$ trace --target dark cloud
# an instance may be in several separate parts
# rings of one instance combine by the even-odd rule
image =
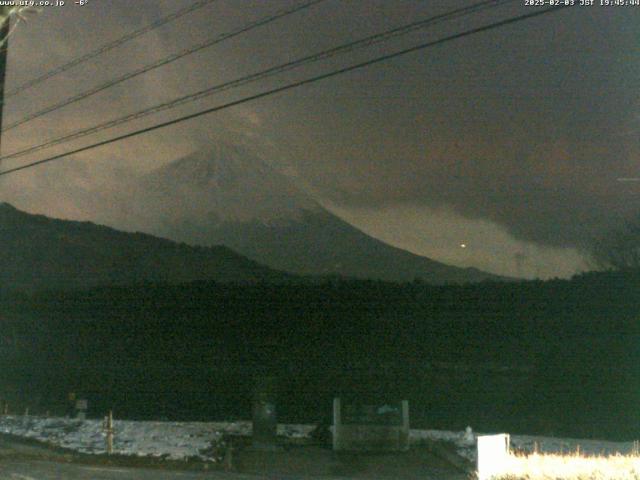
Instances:
[[[332,151],[309,166],[319,184],[341,202],[359,205],[422,204],[429,206],[446,205],[471,218],[486,218],[505,226],[519,238],[550,245],[579,246],[585,239],[637,210],[637,185],[621,185],[617,178],[640,174],[638,139],[640,135],[638,90],[633,87],[640,75],[640,56],[636,49],[640,8],[616,12],[597,7],[570,11],[467,40],[406,60],[401,69],[373,69],[369,75],[381,74],[380,86],[370,80],[369,99],[345,101],[340,116],[323,111],[311,118],[318,119],[326,112],[335,123],[331,132],[311,133],[313,141],[331,145]],[[392,102],[384,95],[396,95]]]

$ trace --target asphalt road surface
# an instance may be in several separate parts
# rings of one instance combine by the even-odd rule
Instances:
[[[468,476],[422,449],[414,449],[402,455],[336,455],[329,449],[308,447],[286,450],[277,453],[260,451],[240,451],[234,459],[234,472],[214,471],[194,471],[153,468],[134,468],[130,466],[110,465],[74,461],[73,455],[57,452],[37,444],[29,444],[0,434],[0,480],[192,480],[196,479],[211,480],[311,480],[315,479],[336,480],[467,480]]]
[[[83,465],[37,460],[14,460],[3,458],[0,462],[0,480],[135,480],[194,480],[198,479],[207,480],[258,480],[262,479],[277,480],[308,480],[320,478],[324,480],[345,480],[350,477],[322,477],[274,474],[266,476],[218,472],[195,472],[169,471],[154,469],[135,469],[127,468]],[[425,471],[420,480],[463,480],[468,478],[464,475],[441,471]],[[395,476],[395,480],[402,479]]]
[[[181,472],[152,469],[138,469],[83,465],[34,460],[10,460],[5,458],[0,461],[0,480],[127,480],[132,479],[147,480],[191,480],[200,479],[223,480],[242,480],[249,479],[256,480],[255,476],[222,473],[218,472],[213,473]]]

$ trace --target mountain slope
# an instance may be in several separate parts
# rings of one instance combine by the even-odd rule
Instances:
[[[388,245],[369,236],[328,212],[305,212],[298,219],[273,225],[256,222],[234,223],[230,222],[216,223],[212,225],[196,225],[186,222],[165,228],[162,234],[198,244],[218,243],[227,245],[246,256],[274,268],[300,274],[330,274],[395,281],[411,281],[418,278],[431,283],[465,283],[500,278],[475,269],[455,268]]]
[[[464,269],[450,266],[393,247],[367,235],[330,212],[294,186],[290,179],[281,174],[243,148],[219,144],[210,151],[198,153],[178,160],[146,176],[142,183],[142,192],[134,204],[145,206],[136,218],[149,222],[145,229],[161,236],[193,244],[207,245],[224,244],[250,258],[273,268],[301,274],[331,274],[396,281],[409,281],[418,278],[431,283],[464,283],[501,278],[473,268]]]
[[[139,233],[127,233],[86,222],[56,220],[40,215],[31,215],[18,210],[4,202],[0,207],[0,254],[0,287],[11,289],[50,289],[86,287],[100,285],[122,285],[149,281],[175,283],[197,280],[214,280],[224,282],[251,282],[263,280],[284,280],[287,275],[262,266],[237,254],[225,247],[194,247]]]

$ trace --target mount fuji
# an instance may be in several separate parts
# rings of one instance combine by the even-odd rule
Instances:
[[[409,281],[417,279],[436,284],[477,282],[502,278],[473,268],[454,267],[393,247],[366,234],[333,214],[296,186],[291,179],[282,174],[244,147],[219,143],[210,148],[179,159],[143,176],[129,205],[136,229],[176,241],[205,246],[224,245],[251,259],[269,267],[298,274],[334,274],[353,277],[394,281]]]

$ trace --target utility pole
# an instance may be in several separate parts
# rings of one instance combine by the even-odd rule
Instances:
[[[4,100],[5,84],[8,48],[9,39],[8,38],[10,30],[10,7],[6,6],[2,6],[0,9],[0,20],[2,24],[0,28],[0,103],[0,155],[2,151],[1,147],[2,143],[2,125],[4,106]]]

